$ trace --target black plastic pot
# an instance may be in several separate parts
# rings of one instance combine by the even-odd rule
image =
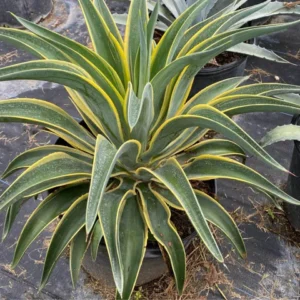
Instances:
[[[98,255],[96,261],[92,261],[91,252],[89,248],[83,260],[83,268],[94,278],[104,284],[112,287],[115,286],[112,273],[108,254],[105,245],[100,244],[99,249]],[[160,277],[168,271],[167,266],[161,254],[159,247],[155,247],[147,248],[146,252],[137,282],[137,287],[152,281]],[[195,232],[184,239],[183,238],[183,243],[186,249],[195,237],[197,232]],[[215,181],[209,181],[212,193],[216,193],[216,186]]]
[[[9,13],[11,12],[18,16],[34,22],[37,22],[44,18],[51,12],[53,4],[52,0],[0,0],[0,26],[17,27],[21,27],[17,20]]]
[[[196,76],[191,90],[190,97],[194,96],[197,93],[201,90],[219,81],[235,77],[243,76],[247,62],[248,57],[244,56],[238,60],[228,64],[221,66],[214,67],[210,68],[205,68],[200,71]]]
[[[294,143],[294,150],[291,163],[290,169],[291,173],[295,174],[297,176],[290,175],[288,179],[288,192],[295,198],[299,200],[300,200],[300,142],[296,141]],[[300,207],[298,206],[293,205],[285,203],[284,207],[287,215],[287,217],[291,224],[294,228],[295,230],[300,231]],[[292,123],[295,124],[300,125],[300,115],[298,115],[293,118]]]

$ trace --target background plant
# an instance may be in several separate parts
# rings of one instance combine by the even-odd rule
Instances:
[[[253,21],[281,14],[300,14],[300,5],[284,2],[269,0],[257,5],[249,7],[244,7],[248,2],[248,0],[212,0],[200,10],[197,11],[196,21],[191,24],[191,28],[185,32],[185,39],[182,40],[182,46],[184,46],[186,41],[200,28],[204,26],[212,27],[211,24],[213,24],[213,31],[208,31],[198,38],[194,45],[208,38],[210,34],[215,34],[228,32],[242,27],[251,25]],[[159,8],[158,15],[158,20],[156,25],[156,29],[164,33],[173,22],[183,14],[197,0],[162,0],[157,4]],[[227,51],[261,58],[282,63],[288,63],[288,61],[271,51],[261,47],[252,42],[246,41],[227,49]],[[127,19],[127,14],[114,14],[114,18],[117,23],[122,25],[126,25]],[[147,0],[149,13],[152,13],[157,2],[152,0]]]
[[[190,180],[205,181],[220,178],[225,178],[245,182],[270,196],[277,206],[276,196],[298,206],[300,202],[286,194],[258,173],[229,157],[234,156],[244,157],[248,153],[259,158],[270,166],[287,171],[231,119],[232,115],[260,111],[281,111],[289,113],[300,113],[300,104],[290,95],[300,92],[299,86],[280,84],[257,84],[241,86],[249,77],[233,78],[214,84],[188,99],[189,92],[195,75],[209,60],[231,47],[256,36],[284,30],[297,22],[215,32],[215,23],[196,25],[197,30],[187,39],[186,34],[200,11],[211,1],[197,1],[174,21],[158,44],[154,43],[153,36],[159,9],[158,4],[149,19],[146,1],[134,0],[131,4],[124,40],[120,35],[112,16],[103,0],[80,0],[93,45],[93,50],[54,32],[23,19],[17,18],[30,32],[11,29],[0,29],[0,38],[23,47],[39,58],[35,60],[0,69],[0,80],[44,80],[64,85],[90,131],[81,126],[61,108],[46,101],[34,99],[13,99],[0,101],[0,121],[29,123],[44,126],[50,132],[65,140],[70,146],[43,146],[26,151],[12,161],[5,172],[3,178],[20,169],[26,169],[0,197],[0,209],[7,209],[4,238],[9,231],[21,205],[28,199],[44,191],[55,189],[33,212],[25,225],[17,243],[13,263],[15,267],[29,246],[46,227],[56,219],[58,222],[46,255],[41,284],[41,289],[45,285],[56,262],[69,244],[72,282],[77,280],[83,256],[89,245],[95,260],[100,242],[104,237],[119,298],[128,299],[134,287],[145,252],[149,230],[169,256],[178,289],[182,293],[185,276],[185,250],[176,229],[170,220],[170,207],[185,211],[196,231],[213,256],[220,261],[224,260],[207,222],[216,225],[228,237],[242,257],[246,255],[243,240],[233,220],[218,202],[203,192],[193,189]],[[199,141],[209,129],[222,133],[227,139]],[[234,17],[236,23],[243,18],[238,12]],[[224,15],[215,20],[224,22]]]

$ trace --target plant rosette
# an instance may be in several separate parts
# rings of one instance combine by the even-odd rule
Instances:
[[[61,108],[44,100],[23,98],[0,101],[0,122],[18,122],[40,125],[67,142],[71,146],[47,145],[25,151],[10,163],[2,177],[6,177],[18,170],[25,169],[0,196],[0,210],[8,210],[4,228],[4,237],[8,234],[21,206],[30,198],[48,190],[54,190],[32,213],[25,225],[17,242],[12,267],[16,266],[30,245],[46,227],[54,221],[58,221],[47,251],[41,282],[41,289],[45,286],[57,261],[65,249],[70,245],[70,268],[72,280],[75,286],[86,250],[91,245],[93,259],[97,258],[99,244],[102,239],[106,245],[118,298],[129,299],[136,283],[146,251],[147,242],[154,238],[167,255],[173,272],[178,292],[182,292],[185,280],[186,259],[183,242],[171,220],[172,211],[183,211],[204,244],[216,260],[223,262],[223,257],[209,224],[217,227],[227,236],[242,258],[246,256],[245,246],[237,226],[226,210],[212,196],[193,187],[193,181],[206,181],[224,178],[246,183],[270,196],[271,200],[278,206],[277,197],[291,204],[300,205],[299,201],[286,193],[254,170],[231,157],[245,158],[247,152],[272,167],[288,172],[230,118],[237,114],[274,111],[300,114],[300,104],[292,101],[290,94],[300,92],[300,87],[286,84],[257,84],[241,86],[249,77],[235,77],[213,84],[195,95],[187,102],[194,77],[211,59],[230,48],[255,37],[284,30],[300,22],[234,29],[223,33],[212,21],[202,30],[201,26],[187,39],[185,34],[201,10],[206,9],[211,0],[198,1],[187,9],[172,23],[157,45],[153,38],[160,7],[158,3],[149,19],[147,4],[145,0],[132,0],[130,7],[124,40],[104,0],[79,0],[93,45],[93,50],[66,37],[21,18],[16,18],[28,31],[0,28],[0,39],[19,45],[35,55],[38,59],[0,69],[0,81],[15,80],[42,80],[64,85],[89,130],[79,124]],[[244,23],[245,17],[239,11],[219,16],[220,22]],[[210,129],[223,135],[225,139],[200,140]]]

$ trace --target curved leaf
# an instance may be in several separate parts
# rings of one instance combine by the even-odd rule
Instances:
[[[198,93],[189,100],[184,107],[183,113],[186,113],[193,107],[200,104],[207,104],[215,98],[219,96],[228,91],[234,91],[236,87],[237,87],[241,84],[249,79],[251,77],[245,76],[247,77],[238,77],[226,79],[222,81],[217,82],[205,88]]]
[[[218,98],[217,100],[209,102],[209,105],[213,106],[219,110],[231,116],[244,113],[258,112],[284,112],[294,114],[300,113],[300,101],[299,104],[290,103],[286,101],[279,99],[260,95],[256,96],[250,95],[236,95],[222,98]]]
[[[92,173],[91,183],[90,188],[87,206],[86,213],[86,230],[89,234],[94,225],[98,212],[102,198],[112,171],[116,162],[114,158],[117,152],[114,146],[106,139],[102,135],[98,135],[95,150],[95,155]]]
[[[96,53],[109,63],[117,72],[124,81],[125,84],[128,80],[127,79],[126,69],[124,65],[124,53],[122,48],[119,42],[111,32],[109,27],[104,18],[96,8],[93,3],[93,1],[79,0],[79,3],[81,7],[86,23],[93,45]],[[113,25],[112,29],[116,28]]]
[[[65,153],[73,157],[83,161],[92,165],[93,163],[93,157],[79,150],[64,146],[54,146],[48,145],[46,146],[40,146],[33,149],[28,150],[22,153],[13,160],[8,166],[4,172],[1,177],[4,178],[10,175],[19,169],[27,168],[46,156],[53,153],[60,152]]]
[[[39,205],[34,211],[29,218],[24,226],[20,235],[18,239],[16,247],[12,264],[12,268],[15,268],[21,259],[28,248],[41,232],[52,222],[59,216],[65,212],[77,199],[84,195],[88,192],[89,186],[87,183],[76,185],[71,185],[64,188],[58,190],[51,194],[43,201]]]
[[[127,65],[130,75],[131,82],[135,83],[135,65],[137,60],[138,54],[141,44],[140,27],[141,25],[145,28],[148,16],[147,15],[146,0],[132,0],[130,5],[128,14],[126,27],[124,41],[124,48]],[[139,24],[141,20],[142,24]],[[136,87],[134,83],[134,88]]]
[[[91,246],[91,253],[93,261],[96,261],[98,253],[99,246],[101,241],[103,237],[103,234],[100,222],[98,219],[95,223],[94,228],[92,233]]]
[[[261,143],[262,147],[265,147],[278,142],[290,140],[295,140],[300,141],[300,126],[296,125],[283,125],[285,126],[280,126],[272,130],[266,134],[263,138],[260,143]]]
[[[284,192],[277,187],[261,175],[255,171],[248,167],[234,160],[226,158],[209,155],[204,155],[197,159],[191,163],[187,164],[184,168],[185,173],[190,180],[208,180],[220,178],[230,179],[243,182],[253,186],[256,188],[260,189],[269,194],[276,196],[289,203],[297,205],[300,205],[300,201],[295,199]]]
[[[227,213],[225,209],[215,200],[206,194],[198,190],[194,190],[199,203],[203,211],[205,218],[210,222],[219,228],[230,240],[236,248],[241,257],[244,258],[246,257],[246,251],[244,243],[238,228],[231,216]]]
[[[17,216],[18,212],[19,213],[22,203],[23,205],[24,200],[22,199],[20,200],[19,200],[10,206],[9,206],[7,210],[3,227],[2,241],[4,241],[9,233]]]
[[[53,235],[46,255],[40,288],[40,290],[45,286],[57,261],[61,255],[68,245],[77,234],[84,226],[85,222],[84,214],[82,213],[86,208],[86,203],[87,195],[84,195],[74,202],[65,214],[59,223]]]
[[[291,64],[290,62],[278,55],[274,52],[270,50],[268,50],[258,45],[245,43],[241,43],[228,49],[229,52],[232,52],[250,56],[253,56],[265,59],[270,61],[274,61],[278,63]]]
[[[201,127],[207,129],[211,129],[226,136],[250,153],[260,158],[267,163],[281,170],[285,171],[287,170],[283,167],[275,160],[262,148],[244,131],[233,121],[223,113],[216,109],[207,105],[198,105],[190,111],[188,115],[173,118],[164,123],[157,131],[154,135],[150,144],[149,150],[144,155],[143,159],[152,158],[153,155],[159,155],[168,144],[177,137],[178,137],[183,129],[195,127]]]
[[[220,98],[237,95],[257,95],[270,96],[283,94],[292,93],[300,93],[300,87],[296,85],[292,85],[277,83],[260,83],[256,84],[253,84],[239,87],[233,90],[230,90],[220,95],[218,98]]]
[[[182,293],[184,285],[185,277],[185,270],[186,266],[185,261],[186,260],[184,247],[180,237],[177,232],[176,228],[172,224],[170,220],[171,214],[170,210],[165,203],[160,201],[150,190],[150,187],[145,184],[140,184],[138,188],[142,202],[143,210],[146,222],[151,232],[155,238],[165,249],[169,255],[173,271],[175,276],[177,288],[180,294]]]
[[[63,153],[53,153],[35,163],[17,178],[5,191],[0,198],[0,210],[14,203],[23,198],[35,195],[52,188],[85,180],[90,178],[92,169],[90,165]]]
[[[47,42],[41,38],[31,33],[21,30],[9,28],[0,28],[0,36],[1,40],[4,40],[17,46],[21,46],[25,50],[31,53],[35,56],[41,58],[55,59],[64,61],[68,60],[68,56],[67,56],[54,46]]]
[[[70,247],[70,269],[73,286],[74,287],[75,287],[79,277],[81,265],[86,251],[88,246],[87,238],[86,235],[85,230],[83,227],[75,236],[72,241]]]
[[[138,202],[136,196],[130,197],[122,202],[121,206],[118,211],[117,218],[117,247],[121,270],[122,278],[122,299],[130,299],[130,295],[131,295],[137,280],[138,276],[146,250],[148,234],[147,228],[141,215]]]
[[[132,140],[125,142],[117,151],[114,146],[102,136],[98,136],[95,151],[95,155],[90,190],[86,213],[86,229],[88,234],[90,232],[96,219],[97,215],[107,183],[116,164],[119,159],[125,163],[128,162],[132,164],[135,164],[139,155],[140,149],[140,144],[136,141]]]
[[[46,61],[33,61],[2,68],[0,71],[0,81],[29,79],[34,80],[43,80],[65,85],[81,93],[86,96],[84,99],[88,108],[90,113],[95,116],[99,127],[105,129],[105,133],[115,142],[118,143],[123,139],[120,127],[120,121],[118,113],[114,104],[110,98],[92,81],[79,74],[80,67],[77,74],[70,70],[78,69],[73,64],[56,61],[44,60]]]
[[[109,9],[104,0],[94,0],[93,2],[95,7],[98,11],[100,15],[101,15],[103,19],[110,31],[114,36],[121,46],[123,43],[122,37],[111,13]]]
[[[100,204],[100,208],[98,213],[106,245],[108,252],[113,275],[114,281],[116,285],[118,291],[121,295],[123,286],[121,266],[119,260],[117,240],[117,227],[119,226],[118,222],[120,221],[119,213],[123,202],[129,195],[133,195],[133,191],[129,187],[126,191],[120,189],[116,189],[112,191],[105,193],[102,200]]]
[[[63,52],[67,51],[69,56],[76,62],[78,55],[76,55],[76,52],[83,56],[105,74],[106,77],[117,86],[121,83],[120,79],[118,75],[114,69],[101,57],[95,53],[87,47],[77,42],[72,40],[65,36],[57,33],[46,28],[24,19],[19,17],[15,18],[26,28],[51,44],[55,46]]]
[[[57,130],[57,132],[62,133],[68,137],[71,144],[75,147],[91,153],[93,151],[95,143],[95,139],[67,113],[59,107],[46,101],[25,98],[23,99],[1,100],[0,104],[0,122],[18,122],[41,125],[51,129]]]
[[[215,258],[222,262],[223,258],[221,253],[209,227],[206,221],[201,208],[197,200],[194,192],[187,177],[181,167],[175,159],[171,158],[165,164],[154,171],[146,168],[142,168],[138,169],[137,173],[141,176],[144,172],[150,174],[162,183],[170,190],[180,203],[185,210],[189,218],[195,229],[206,246]]]
[[[207,154],[219,156],[240,156],[245,157],[246,155],[244,151],[237,144],[227,140],[217,139],[214,139],[210,140],[205,140],[185,150],[185,152],[181,154],[179,154],[178,159],[179,160],[183,162],[187,162],[192,159]]]
[[[208,4],[208,0],[199,1],[188,8],[176,19],[164,34],[162,38],[157,46],[154,51],[152,56],[151,73],[151,77],[152,77],[165,67],[169,63],[171,62],[179,44],[180,40],[185,32],[189,27],[195,19],[200,10]]]

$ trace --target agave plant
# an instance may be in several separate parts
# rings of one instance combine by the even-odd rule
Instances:
[[[200,24],[187,41],[186,31],[197,15],[211,0],[199,1],[187,9],[169,28],[158,45],[153,42],[153,35],[159,10],[158,4],[149,19],[146,0],[132,0],[124,41],[104,0],[79,0],[93,45],[93,50],[63,36],[21,18],[16,19],[31,32],[0,28],[0,38],[23,47],[38,57],[36,60],[2,68],[0,72],[0,80],[43,80],[64,85],[89,130],[80,125],[61,108],[46,101],[34,99],[13,99],[0,101],[0,122],[18,122],[41,125],[50,132],[66,141],[70,146],[42,146],[24,152],[11,162],[3,175],[4,178],[19,169],[26,169],[0,197],[0,210],[8,209],[3,236],[8,233],[21,205],[28,199],[50,189],[50,195],[39,204],[26,223],[16,245],[13,267],[17,265],[29,246],[52,221],[58,221],[46,255],[40,288],[45,286],[55,264],[64,250],[70,245],[70,267],[73,284],[77,279],[83,257],[90,244],[92,255],[96,259],[99,244],[103,237],[109,256],[119,298],[128,299],[132,293],[144,257],[149,231],[169,256],[179,293],[183,290],[185,275],[185,251],[180,237],[171,219],[171,208],[185,212],[202,241],[218,261],[224,261],[208,223],[218,226],[230,240],[242,257],[246,255],[244,244],[236,224],[218,202],[202,191],[192,189],[191,180],[203,181],[224,178],[245,182],[270,196],[276,204],[276,197],[297,205],[300,203],[253,170],[230,156],[254,155],[272,167],[285,171],[266,151],[231,119],[232,115],[258,111],[280,111],[300,114],[300,104],[289,100],[289,93],[300,93],[300,86],[280,84],[259,84],[240,86],[248,77],[228,79],[204,89],[187,102],[190,88],[195,74],[213,57],[233,46],[255,36],[283,30],[296,23],[237,29],[217,33],[213,22],[202,28]],[[200,141],[209,128],[229,138]],[[235,22],[244,19],[238,12],[234,17]]]
[[[268,0],[260,4],[254,6],[243,8],[248,2],[248,0],[211,0],[208,4],[196,12],[196,25],[194,21],[190,29],[185,31],[185,37],[182,42],[182,47],[186,44],[183,42],[188,40],[201,28],[205,26],[214,26],[213,33],[207,31],[195,41],[194,45],[203,41],[212,34],[225,33],[246,26],[259,19],[282,14],[300,14],[300,5],[294,4],[288,6],[286,2],[274,1]],[[163,33],[192,5],[200,0],[163,0],[159,1],[147,0],[148,9],[150,14],[153,13],[156,3],[159,7],[158,18],[155,28]],[[280,63],[288,63],[288,61],[271,51],[253,43],[247,41],[226,49],[227,51],[262,58]],[[114,18],[117,23],[121,25],[126,25],[127,19],[127,14],[114,14]]]
[[[295,140],[296,141],[300,141],[300,126],[290,124],[292,125],[287,125],[279,126],[267,133],[261,141],[261,145],[264,147],[271,145],[278,142],[285,141],[291,141]]]

